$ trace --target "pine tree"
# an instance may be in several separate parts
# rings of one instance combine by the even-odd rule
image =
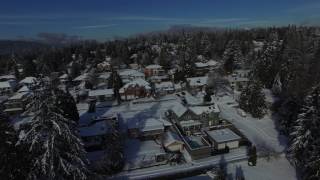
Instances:
[[[120,88],[124,85],[123,84],[122,80],[120,76],[117,72],[118,71],[112,70],[112,72],[109,79],[108,83],[108,87],[111,88],[113,88],[115,96],[118,102],[119,105],[121,102],[121,97],[119,93]]]
[[[165,69],[170,69],[170,62],[168,54],[164,48],[162,48],[159,55],[159,65],[160,65]]]
[[[320,165],[319,161],[320,153],[319,155],[320,149],[319,133],[320,121],[320,88],[316,87],[305,99],[305,103],[299,115],[294,127],[294,131],[290,134],[292,138],[292,142],[289,150],[290,156],[295,165],[301,169],[304,175],[304,179],[320,179]]]
[[[239,101],[240,108],[241,108],[247,112],[251,113],[252,116],[256,118],[261,118],[265,115],[267,106],[266,107],[265,96],[262,91],[262,86],[260,82],[256,80],[251,80],[247,86],[247,87],[242,90],[240,97],[240,103]]]
[[[273,94],[278,95],[282,92],[282,84],[279,72],[276,76],[272,86],[272,90]]]
[[[257,151],[255,146],[253,146],[249,148],[248,156],[249,156],[248,160],[248,164],[251,166],[256,166],[257,160]]]
[[[96,170],[98,174],[102,174],[111,175],[121,171],[124,165],[123,147],[120,133],[119,132],[116,128],[112,128],[112,134],[107,137],[106,136],[105,145],[105,156],[102,160],[98,162],[97,167],[94,169]]]
[[[240,47],[237,42],[231,41],[230,41],[227,46],[223,54],[224,68],[224,70],[228,73],[232,73],[236,66],[236,64],[241,63],[243,60],[243,56]]]
[[[87,179],[89,171],[87,168],[87,161],[85,157],[85,152],[83,146],[74,129],[74,123],[64,117],[62,110],[57,107],[55,103],[57,97],[53,90],[48,86],[42,86],[42,87],[37,90],[34,95],[28,111],[33,114],[32,121],[29,128],[26,131],[26,136],[20,140],[23,143],[27,144],[29,152],[32,158],[32,165],[28,177],[30,179]]]
[[[17,140],[16,134],[12,127],[9,125],[9,121],[7,117],[2,113],[0,111],[0,155],[1,153],[0,160],[0,165],[1,163],[0,170],[0,177],[3,179],[14,179],[14,178],[17,174],[16,175],[14,170],[18,167],[14,167],[16,159],[15,158],[16,152],[15,148],[15,144]]]
[[[69,92],[65,92],[61,90],[57,89],[55,91],[56,97],[55,101],[56,99],[55,105],[60,109],[61,109],[62,114],[65,118],[73,121],[77,123],[79,120],[79,115],[76,104],[75,100]]]
[[[25,77],[30,76],[36,77],[37,75],[37,70],[36,66],[37,67],[35,63],[34,63],[32,59],[28,59],[25,65],[24,66],[23,74]]]
[[[254,76],[264,84],[267,88],[271,88],[275,80],[276,75],[279,70],[279,59],[281,56],[281,43],[276,41],[268,43],[267,43],[263,52],[260,56],[258,56],[255,62],[255,68],[253,72]]]

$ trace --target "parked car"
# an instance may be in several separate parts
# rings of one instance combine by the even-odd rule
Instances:
[[[245,111],[239,108],[238,107],[237,112],[238,114],[243,117],[246,117],[247,115]]]

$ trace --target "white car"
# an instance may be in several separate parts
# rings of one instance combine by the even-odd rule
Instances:
[[[239,108],[238,107],[237,112],[240,116],[245,117],[247,116],[245,111]]]

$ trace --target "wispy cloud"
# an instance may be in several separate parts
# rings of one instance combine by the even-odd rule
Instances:
[[[144,16],[116,16],[114,17],[109,17],[104,19],[109,20],[115,20],[132,21],[184,21],[188,19],[183,18],[178,18],[164,17],[160,17]]]
[[[240,22],[250,20],[247,18],[220,18],[216,19],[212,18],[213,19],[207,19],[201,22],[202,23],[210,24],[210,23],[214,24],[219,23],[225,23]]]
[[[81,26],[73,27],[76,29],[96,29],[107,28],[111,27],[118,26],[118,24],[105,24],[101,25],[95,25]]]

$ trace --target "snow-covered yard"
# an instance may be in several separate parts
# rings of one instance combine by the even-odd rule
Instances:
[[[243,175],[243,177],[247,180],[293,180],[297,179],[295,169],[290,165],[285,157],[282,156],[277,159],[273,159],[269,161],[268,161],[264,159],[259,159],[257,165],[258,166],[251,167],[253,166],[248,166],[246,161],[231,163],[227,164],[227,169],[228,179],[232,180],[235,179],[236,175]],[[194,177],[182,178],[182,180],[211,180],[211,178],[206,174],[203,174],[195,176]]]

